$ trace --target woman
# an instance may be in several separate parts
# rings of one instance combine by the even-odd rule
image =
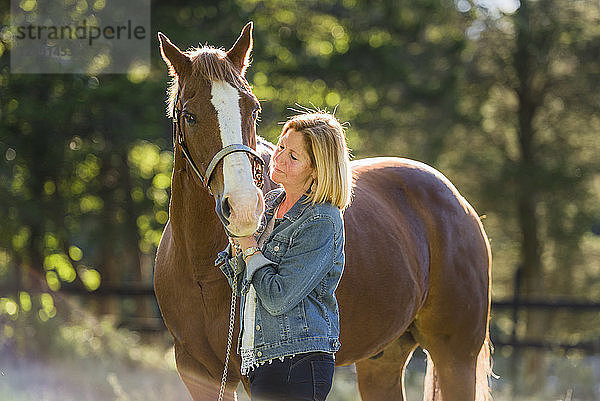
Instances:
[[[242,358],[242,374],[249,377],[252,400],[324,400],[331,389],[334,369],[334,354],[339,348],[339,312],[335,293],[344,265],[344,232],[342,212],[350,202],[352,181],[344,129],[334,116],[323,112],[296,115],[284,125],[270,167],[270,179],[283,186],[268,193],[265,197],[265,211],[260,225],[255,235],[236,239],[236,246],[241,247],[241,256],[231,257],[231,247],[220,254],[220,261],[226,261],[221,268],[231,284],[241,295],[241,326],[238,350]]]

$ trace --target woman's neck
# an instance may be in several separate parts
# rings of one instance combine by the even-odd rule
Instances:
[[[276,217],[281,219],[285,213],[290,210],[295,203],[301,198],[305,191],[299,190],[294,190],[288,191],[288,189],[284,188],[286,193],[285,197],[279,206],[277,210]]]

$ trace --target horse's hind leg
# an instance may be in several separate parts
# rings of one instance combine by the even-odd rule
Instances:
[[[487,377],[489,366],[489,348],[485,337],[481,338],[477,336],[468,337],[463,333],[456,333],[452,335],[442,334],[441,330],[433,332],[423,333],[414,328],[413,333],[422,347],[426,350],[428,356],[424,401],[482,401],[487,399]],[[483,381],[478,387],[477,382],[478,378]]]
[[[417,345],[411,334],[407,332],[384,349],[382,354],[370,359],[367,359],[356,363],[358,387],[363,401],[368,401],[397,400],[401,401],[405,400],[404,381],[404,370],[407,362]]]
[[[475,382],[476,370],[476,360],[477,356],[471,357],[465,357],[458,355],[453,355],[450,345],[447,349],[441,352],[438,350],[428,352],[427,371],[425,382],[425,391],[424,400],[431,401],[460,401],[475,400],[476,380]]]

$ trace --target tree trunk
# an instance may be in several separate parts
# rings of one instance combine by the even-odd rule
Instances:
[[[543,269],[541,257],[541,246],[539,238],[539,217],[538,213],[539,193],[538,183],[536,177],[539,168],[536,160],[534,139],[536,134],[533,122],[542,97],[533,86],[535,70],[534,55],[532,51],[531,24],[527,1],[522,1],[520,9],[515,15],[516,35],[516,49],[514,61],[518,79],[517,95],[518,99],[518,125],[517,129],[520,155],[516,177],[517,193],[516,203],[521,234],[521,262],[523,271],[521,292],[526,299],[534,298],[543,292]],[[544,382],[544,372],[542,354],[537,351],[528,351],[522,360],[524,371],[516,374],[516,388],[526,393],[535,393]],[[526,311],[525,316],[525,335],[528,340],[537,340],[542,338],[546,328],[546,314],[539,311]]]

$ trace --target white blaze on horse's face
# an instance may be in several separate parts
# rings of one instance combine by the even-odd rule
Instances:
[[[243,152],[235,152],[226,156],[223,160],[223,174],[224,186],[221,200],[222,208],[222,213],[229,223],[226,227],[229,232],[237,236],[247,236],[253,234],[257,228],[263,208],[263,198],[262,193],[254,184],[251,164],[247,154]],[[220,133],[223,147],[233,144],[243,144],[241,114],[238,89],[223,81],[213,81],[211,91],[212,97],[211,101],[216,111],[220,129]]]

